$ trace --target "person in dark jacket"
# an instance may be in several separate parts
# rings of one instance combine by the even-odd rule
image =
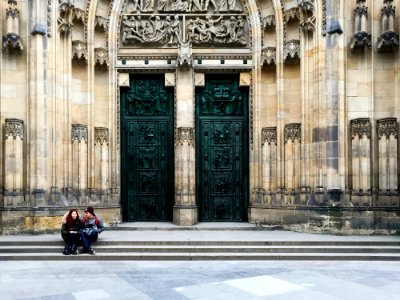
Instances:
[[[94,255],[95,253],[94,249],[91,248],[91,243],[95,242],[98,238],[98,234],[102,232],[104,228],[102,221],[95,215],[93,207],[89,206],[85,211],[85,215],[82,219],[82,228],[80,232],[81,237],[83,246],[82,253],[86,253]]]
[[[80,240],[80,232],[82,225],[77,210],[73,208],[69,212],[64,215],[62,225],[61,234],[63,238],[66,243],[63,252],[64,255],[74,254],[74,255],[78,254],[77,250],[77,246]]]

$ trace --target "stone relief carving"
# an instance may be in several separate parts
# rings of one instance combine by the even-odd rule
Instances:
[[[80,124],[72,124],[71,133],[71,140],[72,142],[76,141],[81,142],[82,140],[86,142],[87,142],[88,138],[88,130],[86,125]]]
[[[101,144],[101,145],[110,143],[109,142],[109,129],[104,127],[95,127],[95,145],[97,144]]]
[[[194,146],[195,142],[195,139],[194,128],[190,127],[178,127],[176,133],[175,141],[176,145],[180,145],[187,144],[193,146]]]
[[[3,49],[13,51],[11,50],[16,50],[22,53],[23,47],[22,39],[20,38],[19,21],[19,11],[17,7],[17,1],[8,1],[9,6],[6,10],[6,33],[2,39],[3,45]]]
[[[8,119],[5,119],[5,132],[4,139],[8,139],[8,137],[12,136],[15,140],[18,135],[23,141],[24,137],[24,121],[19,119],[10,118],[6,118]]]
[[[271,145],[272,143],[277,144],[277,128],[275,127],[264,127],[266,128],[262,128],[262,144],[268,143],[268,145]]]
[[[72,30],[72,25],[73,27],[72,21],[73,17],[74,5],[73,0],[59,0],[59,8],[60,14],[58,20],[59,31],[66,34],[70,33]]]
[[[378,120],[377,121],[377,128],[378,138],[381,139],[381,137],[385,136],[388,140],[391,134],[392,135],[397,139],[398,135],[398,128],[397,119],[395,118],[386,118]]]
[[[263,49],[262,48],[262,53],[261,57],[262,61],[262,64],[266,66],[271,66],[276,65],[276,47],[267,47]]]
[[[393,52],[399,45],[399,35],[395,33],[394,25],[395,23],[395,8],[392,4],[393,0],[384,0],[384,6],[381,10],[381,25],[382,33],[380,37],[378,37],[377,46],[378,51],[383,52]]]
[[[107,49],[100,47],[96,48],[94,48],[95,62],[96,65],[100,66],[104,66],[108,67],[109,66],[109,62],[108,53]]]
[[[108,19],[104,17],[100,16],[96,16],[95,19],[95,29],[99,31],[104,31],[105,33],[108,29]]]
[[[300,41],[298,40],[291,40],[284,43],[284,47],[283,56],[284,63],[293,64],[299,63],[300,61]]]
[[[356,0],[357,7],[354,11],[355,17],[354,24],[355,32],[351,40],[350,48],[353,52],[358,51],[362,51],[366,47],[371,48],[371,34],[367,33],[368,23],[368,9],[365,5],[365,0]]]
[[[370,119],[368,118],[358,118],[360,119],[355,119],[350,121],[350,126],[352,138],[353,140],[357,135],[360,139],[364,135],[366,135],[368,139],[369,138],[371,137],[371,126]]]
[[[299,123],[293,123],[289,124],[286,124],[285,127],[284,138],[286,143],[289,141],[287,140],[292,140],[293,142],[297,139],[300,143],[301,141],[301,124]]]
[[[275,28],[276,24],[275,15],[269,15],[263,18],[263,29],[265,30]]]
[[[77,40],[73,41],[72,42],[72,59],[77,61],[78,62],[82,62],[87,63],[88,57],[87,45],[84,42]]]

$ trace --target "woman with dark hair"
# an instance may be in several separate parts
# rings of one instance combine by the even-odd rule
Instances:
[[[80,235],[79,233],[82,226],[81,221],[79,217],[78,211],[75,209],[72,209],[63,216],[61,234],[63,239],[66,243],[63,252],[64,255],[74,254],[74,255],[78,254],[77,249],[77,245],[80,240]]]

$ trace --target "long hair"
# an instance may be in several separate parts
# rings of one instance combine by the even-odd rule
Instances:
[[[69,229],[72,225],[74,221],[72,217],[72,213],[75,211],[77,214],[77,219],[79,219],[79,214],[77,210],[73,208],[72,210],[71,208],[67,216],[66,221],[67,226]]]

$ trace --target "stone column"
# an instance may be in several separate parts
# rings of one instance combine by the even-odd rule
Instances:
[[[17,119],[6,119],[5,122],[4,149],[4,207],[14,207],[24,205],[23,182],[23,150],[24,128],[24,121]]]
[[[277,184],[277,127],[268,127],[262,129],[262,143],[263,171],[263,188],[265,192],[263,202],[264,205],[271,205],[273,197],[276,192]]]
[[[297,123],[293,123],[285,125],[285,132],[284,134],[285,144],[285,204],[294,205],[297,197],[299,193],[300,180],[301,166],[301,157],[300,153],[301,139],[301,124]]]
[[[351,201],[354,205],[363,206],[371,205],[371,173],[370,175],[371,167],[371,124],[369,118],[359,118],[350,121],[351,128],[352,144],[352,169],[353,189],[351,197]]]
[[[196,224],[198,219],[198,210],[196,205],[195,186],[195,147],[194,120],[195,116],[194,105],[194,99],[195,99],[193,82],[199,78],[194,79],[193,69],[189,67],[182,67],[177,69],[176,74],[176,118],[175,149],[175,183],[176,187],[175,196],[175,204],[173,210],[173,223],[178,225],[187,226]],[[200,76],[200,81],[204,86],[204,74],[195,74]]]
[[[100,202],[104,204],[108,199],[108,190],[109,182],[108,178],[109,172],[108,168],[109,162],[109,132],[108,128],[100,127],[95,127],[95,131],[94,152],[95,152],[94,159],[94,168],[95,186],[95,190],[97,198]]]
[[[379,153],[378,157],[379,163],[379,206],[398,206],[399,202],[398,193],[397,156],[398,142],[398,126],[396,118],[385,118],[377,121],[377,131],[379,142]]]
[[[29,64],[29,84],[29,119],[28,123],[29,127],[28,148],[28,179],[30,190],[33,200],[31,204],[38,207],[47,205],[46,200],[46,191],[48,188],[48,131],[49,126],[47,115],[48,111],[46,89],[46,82],[49,81],[47,69],[48,64],[47,47],[48,44],[46,32],[47,24],[47,1],[41,0],[36,1],[30,1],[31,9],[30,30],[28,58]]]
[[[72,124],[72,131],[71,135],[72,145],[72,189],[75,197],[79,202],[80,205],[83,205],[87,203],[87,199],[86,195],[87,189],[87,149],[88,131],[86,125],[78,124]]]

